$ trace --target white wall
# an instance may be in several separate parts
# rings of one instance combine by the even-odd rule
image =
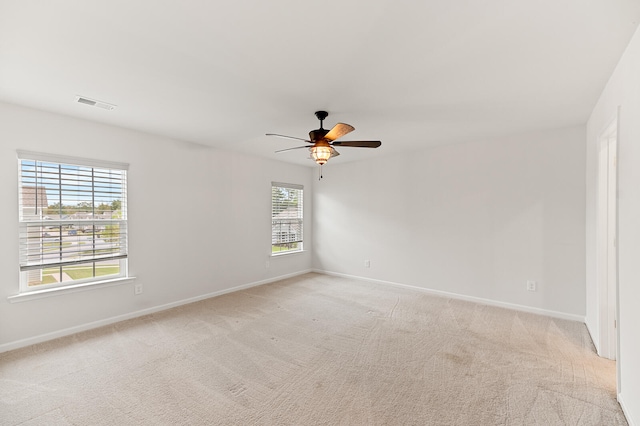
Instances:
[[[373,161],[325,166],[323,180],[314,184],[314,268],[323,271],[369,278],[489,300],[508,305],[518,305],[536,310],[583,319],[585,312],[585,182],[585,131],[583,126],[496,140],[444,146]],[[537,280],[538,292],[527,292],[526,280]],[[364,268],[364,260],[371,260],[371,268]],[[382,149],[393,140],[383,141]]]
[[[620,374],[620,392],[619,399],[631,424],[640,424],[640,337],[639,333],[640,311],[637,305],[640,300],[640,193],[639,189],[640,174],[640,33],[637,31],[610,79],[592,113],[587,125],[587,261],[587,323],[593,333],[598,327],[595,259],[596,255],[596,224],[595,220],[596,204],[597,155],[596,148],[599,136],[620,107],[618,134],[618,276],[619,306],[619,339],[620,351],[618,355]]]
[[[271,181],[302,183],[309,195],[305,197],[305,215],[310,218],[312,209],[311,185],[312,169],[217,150],[202,146],[20,107],[0,103],[0,199],[4,200],[0,211],[3,233],[0,243],[0,259],[3,278],[0,282],[0,349],[9,349],[51,333],[75,329],[85,325],[240,286],[309,270],[311,266],[311,252],[270,258],[271,229],[270,210]],[[16,149],[130,163],[128,200],[130,272],[145,289],[142,295],[134,296],[132,284],[97,289],[18,303],[10,303],[6,298],[18,292],[18,198]],[[311,242],[311,220],[307,220],[304,230],[309,246]]]

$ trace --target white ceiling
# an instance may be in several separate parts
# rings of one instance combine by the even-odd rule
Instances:
[[[313,167],[304,149],[274,155],[275,150],[296,146],[296,141],[263,136],[269,132],[304,137],[319,125],[313,113],[321,108],[330,112],[325,129],[340,121],[351,124],[357,129],[343,140],[380,139],[384,144],[378,149],[340,148],[342,155],[330,161],[334,163],[365,159],[435,145],[584,123],[640,20],[640,0],[421,0],[328,0],[320,2],[297,0],[196,0],[170,1],[150,0],[70,1],[0,0],[0,100],[231,150],[236,150]],[[76,94],[118,105],[117,110],[108,111],[75,103]]]

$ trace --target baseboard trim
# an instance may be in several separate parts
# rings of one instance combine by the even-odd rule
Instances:
[[[602,356],[600,352],[600,349],[597,340],[598,339],[594,339],[594,336],[589,322],[587,321],[585,316],[585,323],[589,336],[598,356]]]
[[[253,282],[210,293],[165,304],[137,311],[71,327],[53,332],[47,333],[32,337],[10,342],[0,345],[0,353],[9,351],[81,332],[109,325],[126,320],[135,318],[211,298],[234,292],[240,291],[254,287],[306,274],[313,271],[308,269],[293,273]]]
[[[321,274],[372,282],[380,284],[389,285],[419,291],[430,294],[455,299],[462,300],[492,306],[515,310],[530,313],[585,323],[585,317],[583,316],[538,308],[487,299],[455,293],[432,289],[394,282],[363,277],[329,271],[314,269],[313,272]]]
[[[636,426],[637,424],[632,418],[624,402],[623,396],[621,392],[617,396],[617,398],[618,402],[622,409],[624,415],[626,419],[629,426]]]

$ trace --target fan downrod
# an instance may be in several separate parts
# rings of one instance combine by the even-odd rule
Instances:
[[[316,117],[320,120],[320,125],[319,129],[313,130],[309,132],[310,142],[311,140],[314,144],[323,139],[325,135],[330,131],[323,128],[323,121],[328,115],[328,111],[316,111],[315,113]]]

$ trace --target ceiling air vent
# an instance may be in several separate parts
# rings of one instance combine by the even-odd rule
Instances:
[[[92,106],[108,110],[112,110],[116,108],[116,105],[111,104],[104,102],[80,96],[76,96],[76,102],[90,106]]]

